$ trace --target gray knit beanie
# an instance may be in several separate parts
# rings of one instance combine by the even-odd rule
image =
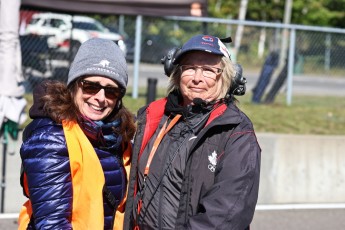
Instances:
[[[69,71],[67,84],[69,84],[78,78],[82,76],[93,75],[98,75],[102,76],[107,77],[114,80],[118,83],[120,87],[126,89],[127,84],[128,80],[127,65],[125,57],[123,52],[113,41],[105,39],[97,38],[93,38],[88,40],[81,45],[77,53],[71,66]]]

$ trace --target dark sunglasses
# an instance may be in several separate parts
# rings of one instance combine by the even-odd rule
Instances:
[[[101,89],[104,89],[105,95],[106,98],[110,99],[114,99],[118,98],[124,94],[124,89],[120,88],[107,86],[103,86],[98,83],[85,80],[81,80],[80,83],[81,88],[83,92],[83,93],[93,95],[97,94]]]

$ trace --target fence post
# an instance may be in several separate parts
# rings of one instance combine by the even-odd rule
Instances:
[[[147,97],[147,104],[151,103],[152,102],[156,99],[156,91],[157,79],[155,78],[149,78],[148,80]]]
[[[292,101],[292,94],[293,80],[294,70],[293,72],[295,61],[295,49],[296,41],[295,43],[296,37],[296,31],[295,29],[291,29],[290,37],[289,54],[288,60],[287,79],[287,97],[286,102],[287,100],[287,105],[291,105]]]
[[[5,196],[6,180],[6,160],[7,148],[8,140],[6,128],[7,129],[5,126],[2,140],[3,148],[2,146],[3,151],[2,160],[2,166],[1,183],[1,200],[0,213],[4,213],[4,209],[5,203],[4,205],[5,200]]]

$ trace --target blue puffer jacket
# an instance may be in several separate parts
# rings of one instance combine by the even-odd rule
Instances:
[[[27,126],[23,134],[23,143],[20,151],[24,172],[27,176],[28,187],[33,210],[33,216],[31,220],[29,229],[72,229],[71,223],[72,203],[72,185],[70,169],[68,152],[62,126],[61,124],[57,124],[48,118],[36,118]],[[94,147],[99,158],[104,172],[106,185],[119,201],[123,199],[126,189],[126,177],[122,162],[121,137],[117,136],[109,135],[112,131],[111,126],[118,125],[116,121],[111,124],[102,124],[86,121],[78,123]],[[104,205],[105,224],[104,229],[112,229],[114,211],[105,202]]]

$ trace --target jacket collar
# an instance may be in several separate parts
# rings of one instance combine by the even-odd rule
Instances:
[[[140,150],[140,154],[143,151],[146,145],[156,130],[163,115],[166,110],[166,105],[169,98],[164,98],[153,102],[149,104],[146,110],[146,121],[145,126],[142,143]],[[227,104],[221,104],[211,112],[205,126],[206,128],[213,121],[212,125],[234,124],[240,123],[242,119],[240,113],[239,109],[231,101]],[[223,115],[223,119],[215,119],[222,115]]]

